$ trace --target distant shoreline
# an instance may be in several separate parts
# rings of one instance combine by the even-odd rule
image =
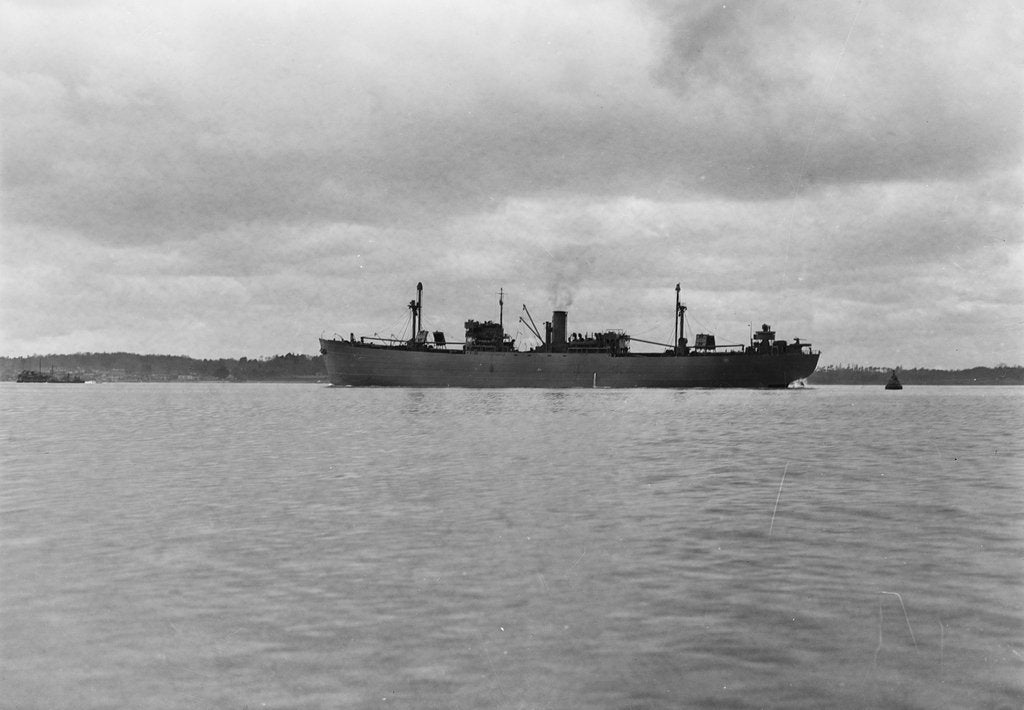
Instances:
[[[14,381],[20,371],[27,370],[73,375],[89,382],[283,382],[328,383],[328,376],[321,355],[290,354],[252,359],[244,358],[197,359],[186,356],[158,355],[123,353],[83,353],[21,357],[0,357],[0,381]],[[904,386],[935,385],[1024,385],[1024,366],[978,367],[956,370],[848,365],[840,366],[830,365],[819,369],[806,380],[808,384],[883,385],[894,370]]]
[[[868,385],[884,384],[894,371],[904,386],[939,385],[972,386],[1013,385],[1024,385],[1024,366],[977,367],[960,370],[915,369],[850,366],[828,366],[819,369],[806,380],[810,384]]]

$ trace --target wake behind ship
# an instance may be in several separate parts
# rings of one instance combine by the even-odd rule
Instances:
[[[680,301],[680,286],[676,285],[676,311],[674,344],[663,344],[631,337],[618,329],[591,334],[568,333],[568,312],[555,310],[541,333],[524,305],[525,318],[519,319],[542,344],[529,350],[518,350],[513,339],[504,332],[502,299],[500,322],[466,320],[464,341],[451,343],[440,330],[430,333],[422,328],[422,284],[417,284],[417,299],[410,302],[413,335],[409,340],[350,335],[348,339],[319,339],[331,385],[362,386],[508,388],[517,387],[554,388],[684,388],[703,387],[783,388],[814,373],[820,355],[808,342],[779,340],[767,323],[744,345],[717,345],[713,334],[697,334],[693,347],[683,335],[686,307]],[[631,353],[631,340],[666,347],[662,353]]]

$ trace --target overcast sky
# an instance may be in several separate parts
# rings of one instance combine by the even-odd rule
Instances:
[[[505,289],[505,322],[514,335],[524,302],[539,324],[556,307],[569,309],[569,331],[621,328],[640,338],[671,341],[676,283],[681,283],[694,332],[715,332],[718,342],[741,342],[764,321],[823,350],[822,363],[954,368],[1024,362],[1024,15],[1019,2],[834,0],[807,2],[587,2],[575,0],[389,2],[0,0],[0,110],[2,114],[2,237],[0,257],[0,355],[111,351],[230,357],[317,352],[320,333],[401,335],[417,281],[424,282],[424,324],[461,339],[464,319],[498,319],[498,290]]]

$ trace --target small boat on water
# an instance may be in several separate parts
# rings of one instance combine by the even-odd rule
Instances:
[[[903,388],[894,370],[892,373],[888,381],[885,386],[885,390],[900,390]]]
[[[781,340],[767,323],[751,334],[750,344],[718,345],[713,334],[698,333],[692,346],[683,335],[686,306],[680,302],[680,285],[676,286],[675,332],[672,343],[659,343],[632,337],[617,329],[585,334],[569,332],[566,310],[554,310],[551,320],[538,329],[524,304],[521,322],[541,344],[529,349],[519,349],[505,330],[502,316],[498,323],[466,320],[464,341],[449,341],[442,331],[428,332],[422,325],[422,284],[417,284],[417,298],[408,304],[412,314],[412,338],[406,339],[361,336],[320,338],[320,348],[332,386],[452,387],[501,388],[520,387],[559,388],[681,388],[698,387],[783,388],[812,374],[821,355],[806,342]],[[633,341],[663,347],[662,352],[634,353],[629,347]]]

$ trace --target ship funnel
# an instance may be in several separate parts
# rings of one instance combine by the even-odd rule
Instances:
[[[551,340],[552,350],[557,352],[565,350],[567,343],[567,311],[554,311],[552,317],[552,336]]]

